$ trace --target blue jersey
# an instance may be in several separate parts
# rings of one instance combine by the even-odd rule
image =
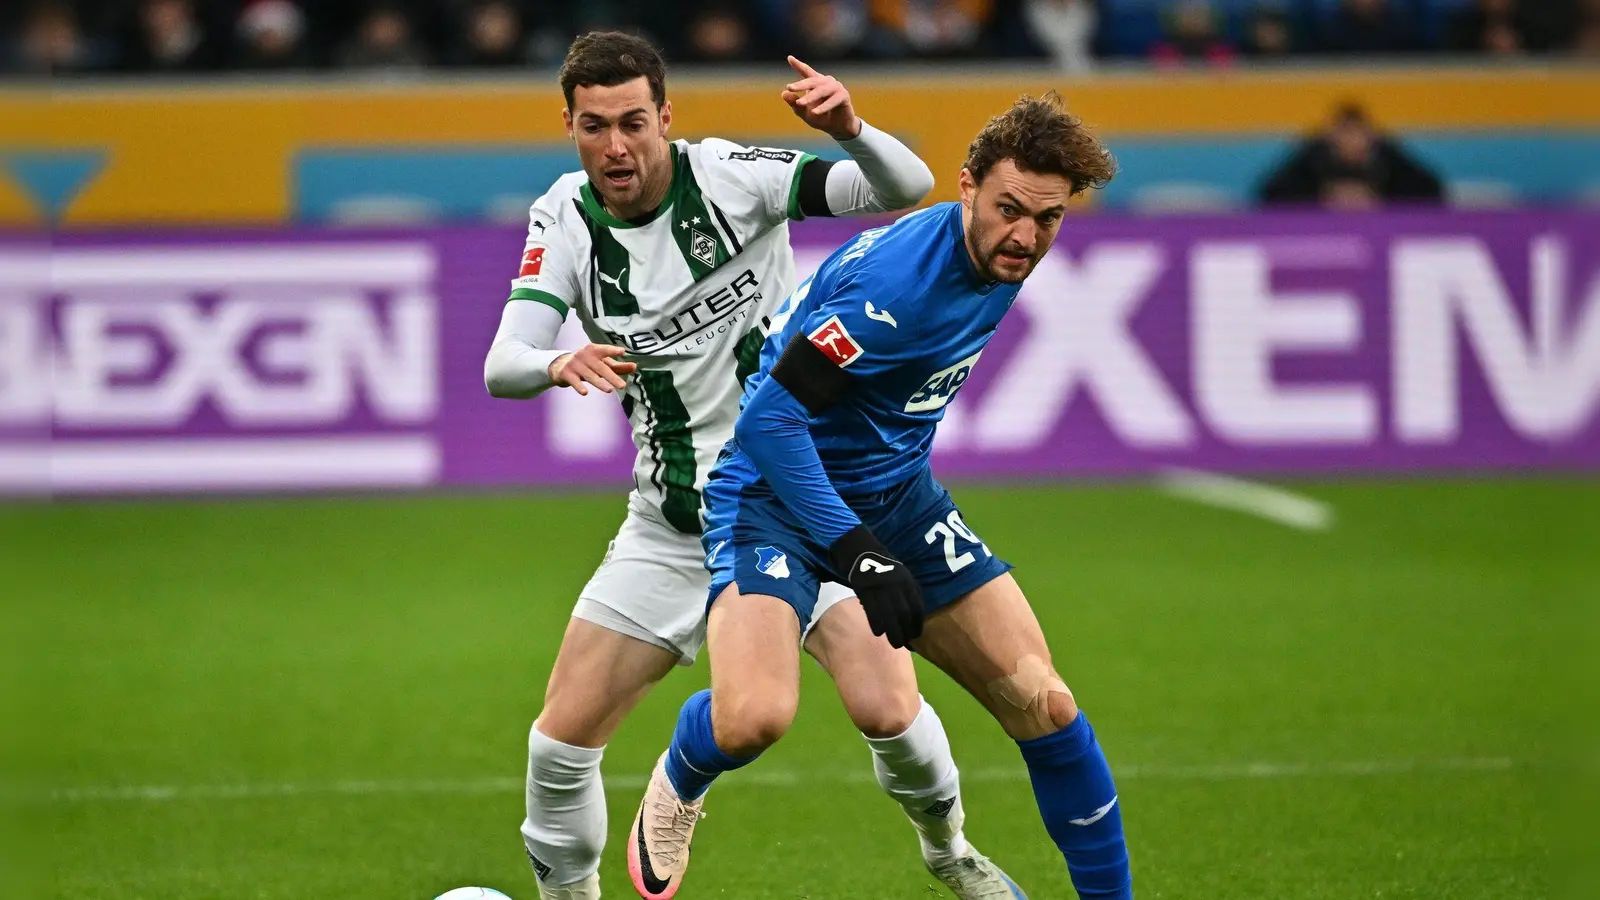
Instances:
[[[848,501],[890,489],[922,474],[928,467],[935,428],[1017,295],[1020,286],[986,281],[979,276],[966,249],[960,203],[943,203],[906,217],[889,226],[864,232],[832,254],[812,277],[799,286],[773,317],[760,357],[760,370],[748,380],[735,441],[765,482],[820,541],[830,542],[859,523]],[[814,417],[768,374],[796,334],[803,334],[850,377],[850,391],[841,401]]]

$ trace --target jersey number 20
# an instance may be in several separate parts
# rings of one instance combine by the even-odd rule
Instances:
[[[952,510],[945,521],[936,522],[925,535],[925,542],[931,545],[943,539],[946,562],[951,572],[959,571],[975,561],[975,555],[970,551],[956,554],[956,539],[958,535],[982,550],[986,557],[992,556],[992,552],[963,521],[958,510]]]

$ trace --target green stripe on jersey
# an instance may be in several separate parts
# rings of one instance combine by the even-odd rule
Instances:
[[[746,332],[740,339],[735,349],[736,371],[735,371],[737,382],[742,388],[746,380],[759,369],[761,348],[763,343],[763,338],[760,327],[755,327]]]
[[[787,204],[787,216],[791,221],[802,221],[806,217],[800,207],[799,192],[802,172],[809,163],[817,158],[814,154],[802,152],[799,160],[795,167],[790,186]]]
[[[678,394],[677,384],[672,383],[672,372],[663,367],[637,372],[638,388],[644,393],[656,420],[650,431],[650,443],[661,468],[661,477],[657,479],[665,496],[661,502],[661,511],[671,526],[688,535],[697,535],[702,532],[699,520],[699,491],[694,489],[694,436],[690,429],[690,412]]]
[[[568,313],[569,309],[568,304],[558,297],[545,291],[527,288],[518,288],[511,293],[507,302],[521,300],[542,303],[555,309],[564,319]]]
[[[664,492],[662,510],[669,523],[679,531],[690,534],[701,533],[700,513],[701,497],[695,486],[697,462],[688,412],[675,386],[672,371],[662,370],[639,370],[635,377],[653,412],[655,420],[649,437],[660,466],[659,483]]]
[[[639,313],[638,301],[629,289],[632,263],[627,249],[615,237],[608,226],[594,218],[580,203],[578,210],[590,234],[593,257],[603,316],[630,316]]]
[[[677,197],[672,204],[671,228],[677,245],[696,282],[702,279],[731,258],[694,177],[688,154],[680,154],[676,156],[672,190]]]

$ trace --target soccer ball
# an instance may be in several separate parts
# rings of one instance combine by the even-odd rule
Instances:
[[[508,896],[496,890],[482,887],[462,887],[448,891],[435,899],[438,900],[511,900]]]

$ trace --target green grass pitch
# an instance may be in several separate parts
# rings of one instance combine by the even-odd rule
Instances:
[[[526,734],[573,598],[600,555],[624,508],[617,493],[77,503],[0,508],[0,546],[7,548],[7,620],[5,720],[20,725],[9,742],[15,896],[92,900],[211,898],[428,900],[453,885],[492,885],[521,900],[537,897],[518,838]],[[1550,811],[1562,792],[1550,766],[1563,752],[1578,620],[1567,593],[1595,555],[1573,512],[1600,499],[1593,483],[1557,480],[1304,484],[1297,489],[1333,505],[1333,529],[1312,533],[1177,500],[1142,485],[955,489],[969,522],[1016,570],[1050,637],[1058,665],[1094,722],[1117,772],[1140,897],[1287,900],[1538,898],[1554,893],[1563,839]],[[788,738],[755,766],[729,776],[711,793],[684,899],[782,900],[945,896],[920,868],[912,832],[871,781],[869,759],[820,670],[807,663],[800,718]],[[1015,748],[967,696],[924,666],[924,692],[941,712],[966,777],[969,836],[1039,900],[1073,897],[1061,860],[1041,829]],[[607,897],[631,897],[620,847],[643,781],[685,696],[705,683],[705,663],[674,674],[625,726],[607,751],[611,843],[602,868]]]

